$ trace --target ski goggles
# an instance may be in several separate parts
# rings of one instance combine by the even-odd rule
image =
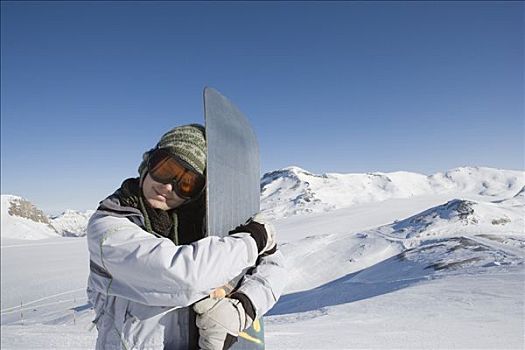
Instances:
[[[173,190],[178,196],[184,199],[190,199],[201,193],[205,186],[205,177],[197,172],[185,161],[173,155],[164,149],[155,149],[149,158],[148,165],[148,171],[152,179],[157,182],[165,184],[172,184]]]

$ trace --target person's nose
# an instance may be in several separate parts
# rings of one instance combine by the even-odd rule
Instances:
[[[161,185],[162,190],[168,193],[172,191],[173,190],[173,186],[172,183],[167,183],[169,184],[161,184],[162,186]]]

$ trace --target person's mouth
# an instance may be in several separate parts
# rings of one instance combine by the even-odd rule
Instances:
[[[165,200],[168,200],[168,194],[164,194],[155,189],[154,190],[157,196],[161,197]]]

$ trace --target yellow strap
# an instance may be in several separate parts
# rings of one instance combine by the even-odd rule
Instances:
[[[255,331],[256,333],[257,331],[257,333],[261,331],[261,327],[259,319],[256,319],[253,324],[252,326]]]
[[[240,337],[252,342],[259,344],[262,344],[262,342],[261,340],[251,336],[245,332],[242,332],[238,334]]]
[[[257,344],[263,344],[262,340],[259,339],[252,336],[245,332],[241,332],[239,335],[240,337]],[[259,319],[256,319],[253,323],[252,327],[256,333],[259,333],[261,331],[261,327]]]

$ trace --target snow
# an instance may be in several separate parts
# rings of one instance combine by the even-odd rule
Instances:
[[[27,218],[9,215],[9,210],[13,203],[19,202],[22,198],[18,196],[8,195],[1,195],[1,238],[2,242],[6,239],[11,239],[36,240],[49,238],[58,236],[57,232],[52,228],[45,224],[40,222],[36,222]]]
[[[384,174],[336,174],[314,175],[297,167],[291,167],[273,173],[263,179],[263,205],[274,217],[281,249],[287,260],[289,279],[284,295],[266,317],[266,349],[525,349],[525,219],[524,172],[481,168],[462,168],[430,176],[404,172]],[[88,273],[88,257],[85,237],[58,237],[35,240],[11,238],[26,238],[18,231],[2,233],[1,258],[1,315],[1,349],[93,349],[97,332],[88,330],[93,314],[84,292]],[[345,196],[335,193],[343,183],[352,188]],[[41,237],[44,225],[36,226],[31,236]],[[2,231],[6,217],[2,210]]]
[[[407,172],[355,174],[340,174],[332,173],[316,175],[298,167],[290,167],[265,174],[261,182],[262,198],[262,209],[272,218],[284,218],[290,216],[315,212],[322,212],[369,203],[375,203],[389,199],[414,198],[431,195],[446,195],[450,198],[457,198],[488,199],[493,200],[509,198],[519,192],[525,184],[525,176],[523,172],[517,171],[478,167],[470,167],[458,168],[442,173],[438,173],[430,176]]]
[[[53,296],[58,295],[75,290],[80,292],[74,294],[80,299],[85,298],[85,286],[89,269],[89,262],[87,246],[85,238],[70,238],[61,237],[35,241],[7,240],[2,241],[1,252],[1,275],[2,287],[1,309],[19,306],[21,302],[26,305],[35,300],[42,300],[45,304],[56,300]]]
[[[10,214],[10,208],[17,205],[21,201],[31,204],[26,200],[19,196],[7,195],[1,194],[1,239],[40,240],[59,236],[85,236],[86,232],[87,223],[94,211],[90,210],[83,212],[72,210],[67,210],[60,215],[48,218],[48,224],[30,219],[30,215],[24,217]],[[39,208],[34,208],[35,212]],[[25,214],[32,214],[30,212]]]
[[[524,279],[523,271],[473,275],[451,276],[447,278],[420,282],[409,285],[401,286],[396,290],[379,286],[379,291],[375,291],[377,284],[363,285],[350,285],[341,292],[351,296],[344,303],[326,306],[313,310],[272,316],[266,318],[266,345],[268,349],[492,349],[524,349],[524,315],[523,311]]]
[[[65,212],[58,216],[51,218],[51,225],[59,232],[64,236],[86,236],[86,229],[89,219],[95,211],[94,210],[90,210],[83,212],[78,211],[74,210],[66,210]]]

